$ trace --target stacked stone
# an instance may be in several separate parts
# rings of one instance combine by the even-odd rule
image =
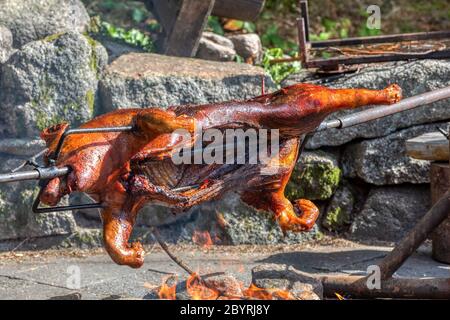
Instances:
[[[252,34],[234,35],[227,38],[205,33],[201,42],[198,57],[219,61],[169,57],[140,52],[128,53],[136,49],[122,47],[109,59],[104,46],[86,35],[89,25],[89,16],[80,0],[60,0],[24,1],[4,0],[0,9],[0,172],[6,172],[44,147],[38,136],[42,128],[66,120],[74,127],[99,114],[120,108],[157,106],[163,108],[171,105],[208,103],[236,99],[246,99],[260,94],[263,76],[267,91],[275,90],[275,86],[262,69],[251,65],[231,62],[238,55],[248,62],[260,62],[262,49],[258,36]],[[150,225],[159,225],[166,238],[173,241],[190,241],[195,231],[208,231],[214,242],[230,244],[254,244],[297,243],[320,236],[319,228],[348,233],[359,239],[397,240],[424,214],[429,205],[429,162],[410,159],[405,154],[404,143],[406,139],[447,126],[450,110],[446,101],[436,103],[345,130],[330,130],[316,134],[309,143],[296,168],[286,192],[290,199],[305,198],[315,201],[322,213],[319,223],[310,233],[289,234],[285,237],[271,215],[248,207],[232,194],[222,200],[204,204],[185,214],[174,216],[169,210],[158,207],[148,207],[140,214],[136,234],[144,237]],[[0,248],[3,241],[63,237],[65,244],[99,244],[99,228],[101,224],[96,211],[52,213],[36,216],[31,213],[31,205],[37,191],[35,182],[0,184]],[[397,82],[403,89],[406,97],[450,85],[450,62],[443,60],[413,61],[372,66],[352,75],[344,75],[326,84],[333,87],[362,87],[378,89]],[[302,73],[286,80],[283,85],[306,81],[319,82]],[[76,203],[87,199],[75,196],[63,201]]]
[[[338,168],[343,172],[337,190],[328,202],[322,218],[322,223],[327,229],[335,231],[349,230],[350,235],[360,239],[395,241],[401,238],[419,219],[430,208],[429,174],[430,162],[409,158],[404,150],[406,140],[427,132],[437,131],[437,126],[447,130],[450,111],[448,99],[374,121],[341,130],[333,129],[318,133],[312,138],[307,146],[308,151],[315,153],[320,150],[339,151]],[[368,67],[356,73],[342,76],[325,85],[336,88],[354,88],[361,87],[379,89],[395,82],[401,86],[405,98],[450,85],[450,60],[419,60],[419,61],[390,63]],[[289,78],[282,84],[286,86],[306,79],[312,82],[321,83],[304,73]],[[330,119],[357,111],[352,110],[333,114]]]

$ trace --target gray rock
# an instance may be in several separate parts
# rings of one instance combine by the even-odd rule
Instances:
[[[31,156],[38,153],[45,148],[45,142],[40,139],[16,139],[13,138],[9,139],[0,139],[0,153],[4,153],[12,155],[21,156]]]
[[[10,30],[5,27],[0,25],[0,64],[2,64],[6,62],[13,50],[12,46],[13,42],[12,34]]]
[[[108,63],[110,63],[119,57],[125,54],[131,53],[132,52],[142,53],[146,52],[142,49],[138,47],[129,45],[123,42],[115,41],[112,38],[101,36],[94,38],[103,45],[107,51],[108,55]]]
[[[14,47],[18,48],[29,42],[41,39],[47,36],[67,31],[80,32],[86,31],[90,22],[89,16],[82,2],[78,0],[41,0],[37,1],[33,0],[0,0],[0,25],[4,25],[11,30],[14,40]]]
[[[30,238],[57,235],[71,234],[76,228],[75,221],[71,212],[64,212],[39,214],[34,214],[31,209],[34,200],[37,195],[39,189],[35,182],[14,182],[16,183],[0,184],[0,240],[23,238]],[[22,161],[15,159],[0,157],[0,172],[6,172],[10,169],[16,166]],[[67,199],[62,201],[62,204],[67,204]]]
[[[363,209],[358,215],[352,225],[350,231],[352,236],[361,239],[373,239],[387,241],[396,241],[402,238],[418,221],[427,211],[430,207],[430,193],[429,186],[419,185],[415,186],[407,185],[402,186],[382,187],[377,187],[370,191]]]
[[[326,83],[327,86],[338,88],[355,88],[360,87],[374,89],[381,89],[392,83],[398,83],[403,90],[404,97],[408,97],[450,85],[450,60],[419,60],[418,61],[390,63],[368,67],[356,73],[340,77],[335,80]],[[400,113],[374,121],[341,130],[335,129],[328,130],[315,134],[308,144],[308,148],[318,148],[322,146],[339,146],[357,138],[372,138],[387,135],[399,129],[417,125],[450,119],[450,110],[447,99],[441,101]],[[305,79],[302,73],[299,80],[295,74],[283,82],[283,86],[289,85]],[[329,119],[362,110],[358,110],[338,112],[327,118]],[[310,82],[320,83],[320,80]]]
[[[234,49],[234,45],[232,41],[226,37],[220,35],[212,32],[203,32],[202,34],[202,38],[206,39],[215,43],[219,45],[230,49]]]
[[[2,72],[0,81],[1,95],[0,138],[13,137],[17,138],[30,137],[35,138],[42,129],[53,124],[66,121],[75,126],[91,118],[94,114],[97,94],[98,79],[107,61],[107,55],[105,49],[99,44],[90,38],[78,33],[65,33],[27,44],[11,56],[7,63],[2,66]]]
[[[232,61],[236,54],[233,44],[230,40],[222,36],[212,33],[208,32],[204,32],[199,42],[199,43],[196,55],[197,58],[201,59],[217,61]]]
[[[247,61],[251,61],[256,64],[261,62],[263,50],[262,49],[262,44],[259,35],[254,33],[249,34],[245,34],[233,35],[228,38],[233,42],[236,53],[242,57]]]
[[[291,266],[276,264],[264,264],[256,266],[252,270],[252,283],[260,288],[271,289],[276,289],[287,290],[295,297],[302,300],[318,300],[323,299],[323,287],[321,281],[313,277],[306,273],[300,271]]]
[[[291,243],[300,243],[312,240],[318,237],[319,233],[316,225],[310,232],[296,233],[290,232],[284,237],[278,224],[270,213],[253,209],[241,201],[237,194],[229,193],[221,200],[209,202],[199,206],[191,216],[189,221],[184,222],[180,236],[180,240],[191,242],[194,234],[199,231],[207,231],[210,235],[212,242],[216,244],[229,244],[233,245],[242,244],[268,244]]]
[[[354,210],[356,200],[352,189],[346,184],[342,184],[336,191],[331,199],[326,210],[322,223],[324,227],[331,231],[341,231],[345,230],[347,226],[349,226],[352,221]]]
[[[202,59],[216,61],[232,61],[236,54],[235,50],[221,45],[214,42],[210,40],[202,38],[200,39],[198,49],[196,55],[197,58]]]
[[[100,83],[100,91],[104,112],[122,108],[159,106],[164,107],[172,105],[209,103],[237,99],[244,99],[261,94],[261,79],[264,74],[263,69],[247,65],[230,62],[215,62],[196,59],[172,57],[153,54],[143,54],[131,53],[120,57],[108,66],[105,75]],[[268,76],[266,77],[266,84],[268,91],[276,87]]]
[[[344,151],[342,159],[343,170],[345,176],[353,178],[357,177],[363,179],[365,182],[377,185],[409,183],[429,183],[429,174],[430,162],[411,158],[406,154],[405,145],[406,140],[422,134],[428,132],[436,131],[437,124],[430,124],[419,126],[411,127],[381,138],[366,140],[351,144]],[[447,124],[440,124],[441,127],[447,127]]]
[[[336,154],[320,150],[318,151],[304,152],[301,157],[293,172],[289,183],[286,189],[286,195],[289,199],[293,200],[305,198],[312,200],[323,200],[328,199],[331,197],[338,186],[341,178],[341,169],[339,168],[338,157]]]

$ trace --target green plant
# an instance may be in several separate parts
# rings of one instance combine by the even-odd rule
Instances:
[[[127,30],[123,28],[117,27],[107,22],[104,21],[100,23],[100,31],[102,34],[117,40],[119,40],[131,45],[138,47],[150,52],[154,50],[154,44],[151,38],[140,30],[134,28]]]
[[[285,63],[271,64],[271,60],[275,59],[284,58],[285,56],[283,49],[279,48],[273,48],[269,49],[265,49],[262,61],[262,66],[268,74],[269,73],[273,80],[278,84],[289,75],[296,72],[300,71],[301,67],[300,62]]]
[[[261,37],[262,44],[266,47],[271,48],[278,48],[287,53],[291,55],[298,50],[298,45],[293,42],[286,40],[279,35],[278,28],[275,24],[271,24],[266,30],[264,34]]]
[[[214,33],[221,35],[224,35],[224,31],[220,22],[219,18],[215,16],[209,16],[208,19],[208,26],[207,24],[208,29]]]
[[[349,30],[351,26],[351,22],[349,18],[344,18],[338,21],[333,20],[328,18],[323,18],[321,22],[323,30],[318,34],[311,34],[310,37],[313,41],[327,40],[331,38],[347,38],[349,34]]]

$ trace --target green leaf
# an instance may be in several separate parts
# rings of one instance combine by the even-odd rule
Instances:
[[[212,31],[212,32],[220,35],[224,35],[224,31],[218,17],[214,16],[209,16],[208,19],[208,29]]]
[[[146,16],[145,12],[142,10],[138,8],[133,8],[132,13],[132,19],[137,23],[139,23],[145,20]]]

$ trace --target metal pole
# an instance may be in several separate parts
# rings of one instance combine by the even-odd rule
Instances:
[[[33,170],[28,171],[16,172],[12,173],[0,174],[0,183],[5,183],[18,181],[31,180],[51,179],[52,178],[66,175],[69,171],[69,167],[58,168],[53,166],[51,167],[41,168],[37,168]]]
[[[301,62],[303,68],[307,68],[307,59],[308,51],[306,38],[305,27],[305,22],[303,18],[301,18],[297,20],[298,35],[299,41],[299,59]]]
[[[400,112],[408,110],[445,99],[450,98],[450,86],[449,86],[435,90],[404,99],[396,104],[380,106],[370,109],[354,113],[344,117],[322,122],[316,131],[322,131],[331,128],[337,128],[341,129],[388,116]]]
[[[309,41],[309,20],[308,5],[308,1],[306,0],[300,0],[299,4],[300,8],[300,14],[304,21],[305,31],[305,38],[308,43]]]

